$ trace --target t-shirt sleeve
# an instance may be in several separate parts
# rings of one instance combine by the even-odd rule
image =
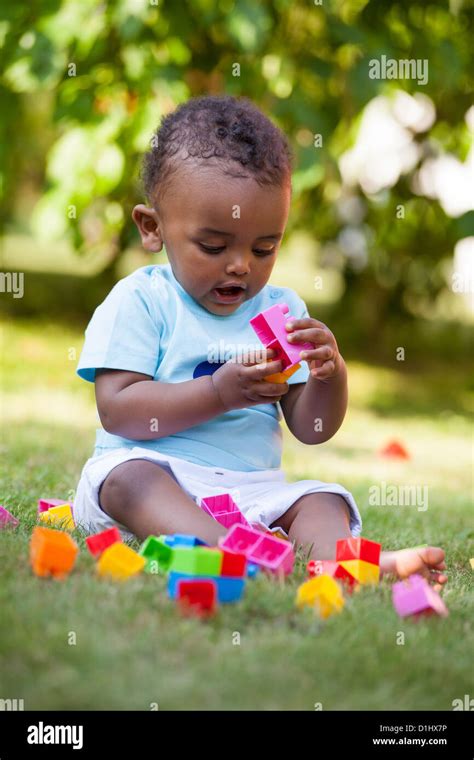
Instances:
[[[159,360],[160,334],[156,311],[149,295],[139,282],[129,282],[126,278],[116,284],[103,302],[96,309],[85,331],[85,341],[76,371],[79,376],[87,381],[94,382],[96,369],[105,368],[132,371],[154,376]]]
[[[309,317],[309,313],[305,303],[295,292],[290,290],[286,301],[289,307],[289,316],[298,318]],[[310,375],[309,367],[305,360],[300,360],[300,368],[287,381],[289,385],[301,383],[305,383]]]

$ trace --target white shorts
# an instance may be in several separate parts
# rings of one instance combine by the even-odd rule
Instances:
[[[126,528],[103,511],[99,504],[98,495],[101,485],[112,469],[123,462],[135,459],[145,459],[159,464],[172,476],[186,493],[199,505],[202,498],[229,492],[249,523],[262,525],[268,527],[281,516],[303,495],[316,492],[338,494],[345,498],[350,508],[350,528],[353,536],[360,535],[362,524],[360,515],[353,496],[341,485],[313,480],[303,480],[295,482],[287,482],[284,472],[280,469],[253,471],[240,471],[203,466],[172,456],[136,446],[132,448],[120,448],[89,459],[84,465],[74,500],[73,509],[75,524],[90,533],[96,533],[114,526],[118,527],[125,541],[134,537]]]

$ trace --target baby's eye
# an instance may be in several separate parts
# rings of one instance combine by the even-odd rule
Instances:
[[[225,249],[223,248],[225,247],[211,247],[200,243],[199,245],[201,249],[207,252],[212,253],[218,253]]]
[[[272,249],[264,250],[266,249],[262,249],[258,250],[256,249],[255,248],[254,253],[261,255],[261,256],[270,255],[274,253],[276,249],[273,247]]]

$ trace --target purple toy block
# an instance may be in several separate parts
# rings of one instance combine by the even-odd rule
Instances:
[[[288,542],[271,536],[260,531],[240,525],[233,525],[225,537],[218,540],[220,548],[244,554],[249,562],[260,566],[270,571],[287,574],[293,572],[294,554],[292,545]]]
[[[0,530],[9,527],[14,528],[19,525],[19,520],[12,515],[7,509],[0,505]]]
[[[282,359],[282,371],[291,368],[301,360],[300,352],[305,349],[309,350],[314,348],[311,343],[290,344],[287,339],[288,334],[285,328],[285,324],[291,318],[288,314],[289,308],[287,304],[276,304],[250,320],[250,323],[257,335],[266,348],[274,350],[277,354],[274,360],[278,359]]]
[[[392,588],[392,597],[394,608],[400,616],[404,617],[412,615],[431,614],[435,613],[445,618],[449,613],[443,601],[439,595],[430,585],[426,579],[417,574],[413,574],[405,581],[401,581],[394,584]]]
[[[60,506],[69,503],[67,499],[59,500],[61,499],[38,499],[38,513],[41,513],[47,511],[51,508],[56,506]]]
[[[235,524],[239,524],[250,527],[248,522],[228,492],[215,496],[211,496],[201,499],[200,505],[203,510],[225,527],[229,528]]]

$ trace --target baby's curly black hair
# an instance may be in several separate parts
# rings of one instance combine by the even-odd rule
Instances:
[[[224,95],[220,96],[206,96],[194,98],[179,106],[176,110],[164,117],[151,142],[152,147],[144,156],[141,174],[144,190],[148,201],[157,202],[163,197],[173,175],[179,169],[179,162],[175,157],[181,152],[180,158],[188,159],[195,163],[215,158],[222,162],[222,172],[233,177],[252,177],[261,185],[282,185],[285,181],[291,184],[292,152],[286,137],[249,99]]]

